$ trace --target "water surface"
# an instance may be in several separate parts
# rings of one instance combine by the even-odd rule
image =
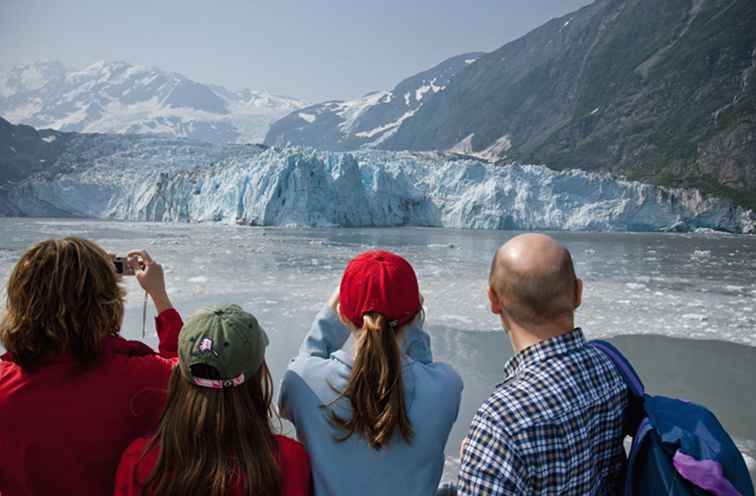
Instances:
[[[410,228],[376,229],[283,229],[217,225],[149,224],[75,220],[0,219],[0,280],[5,281],[22,251],[41,239],[76,235],[94,239],[115,254],[144,247],[166,267],[168,289],[177,307],[185,316],[209,302],[237,303],[256,315],[271,337],[268,358],[276,381],[297,349],[314,316],[337,285],[344,266],[356,253],[378,247],[393,250],[408,258],[417,271],[426,304],[427,327],[432,337],[435,358],[450,362],[462,375],[465,385],[462,408],[448,444],[449,463],[446,477],[452,477],[456,453],[474,412],[500,380],[505,361],[512,355],[510,343],[486,305],[486,280],[491,257],[497,247],[516,232]],[[756,447],[756,311],[756,237],[707,234],[552,233],[572,251],[579,277],[585,282],[584,303],[576,315],[588,338],[612,337],[633,362],[652,393],[682,397],[708,405],[731,432],[755,471]],[[122,333],[130,338],[142,339],[142,305],[145,298],[134,280],[127,279],[128,309]],[[153,327],[148,320],[146,342],[157,345]]]

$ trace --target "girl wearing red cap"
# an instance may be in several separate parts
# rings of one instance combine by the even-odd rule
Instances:
[[[315,495],[428,495],[435,494],[443,470],[445,443],[458,412],[462,388],[460,376],[448,365],[432,361],[429,336],[423,331],[422,303],[414,270],[406,260],[390,252],[372,251],[361,254],[348,264],[338,292],[316,318],[300,349],[284,376],[279,401],[281,413],[293,423],[311,458]]]

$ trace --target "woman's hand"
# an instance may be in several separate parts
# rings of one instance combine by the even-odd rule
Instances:
[[[163,269],[161,265],[153,260],[149,254],[143,250],[136,250],[128,253],[128,263],[134,270],[135,276],[140,285],[151,297],[156,307],[158,314],[173,307],[168,297],[166,289]]]

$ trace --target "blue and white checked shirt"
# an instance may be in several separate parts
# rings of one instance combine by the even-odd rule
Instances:
[[[464,449],[457,488],[458,495],[601,495],[618,493],[625,464],[622,422],[627,400],[626,386],[609,359],[600,352],[586,345],[581,329],[577,328],[569,333],[532,345],[510,359],[505,366],[505,379],[476,413]]]

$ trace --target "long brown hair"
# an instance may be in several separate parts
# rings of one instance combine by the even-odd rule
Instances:
[[[365,437],[371,447],[378,449],[388,445],[396,429],[408,444],[413,439],[413,430],[406,412],[406,404],[404,386],[402,379],[401,352],[396,338],[397,334],[385,316],[377,313],[368,313],[363,316],[363,327],[357,336],[357,351],[354,361],[351,375],[342,393],[351,403],[352,413],[350,418],[342,418],[332,411],[330,415],[332,422],[346,433],[337,440],[344,441],[356,433]]]
[[[247,495],[280,496],[282,476],[276,460],[277,446],[271,429],[273,384],[268,368],[264,363],[257,374],[238,387],[225,388],[221,390],[201,387],[190,383],[182,374],[179,367],[174,367],[170,377],[167,403],[162,415],[157,432],[144,451],[159,449],[158,460],[145,485],[144,493],[164,496],[204,495],[219,496],[227,493],[229,488],[241,483]],[[193,375],[213,379],[220,379],[220,375],[212,368],[203,366],[203,370],[192,370]]]
[[[110,256],[94,242],[74,237],[68,237],[61,240],[47,240],[36,244],[24,254],[16,265],[8,281],[5,313],[0,324],[0,341],[22,368],[33,368],[42,356],[64,352],[69,353],[80,363],[92,362],[101,350],[101,341],[104,336],[117,334],[123,319],[125,291],[119,285]]]

